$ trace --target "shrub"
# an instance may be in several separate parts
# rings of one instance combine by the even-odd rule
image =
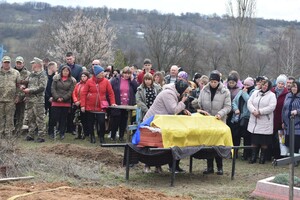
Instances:
[[[285,173],[284,174],[280,174],[276,176],[275,177],[272,182],[284,185],[289,185],[289,174]],[[294,177],[294,185],[298,187],[300,186],[300,178],[299,178],[295,176]]]

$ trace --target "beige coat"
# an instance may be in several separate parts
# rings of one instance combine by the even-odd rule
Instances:
[[[224,86],[220,81],[218,88],[214,97],[213,101],[211,101],[211,96],[210,87],[209,83],[203,87],[203,88],[200,93],[198,100],[199,107],[203,110],[214,116],[215,115],[219,114],[221,117],[221,119],[225,124],[227,115],[231,110],[231,100],[230,93],[228,89],[224,87]]]
[[[264,134],[268,135],[273,134],[273,117],[274,119],[273,111],[274,111],[276,107],[277,101],[275,94],[273,92],[269,91],[264,94],[259,91],[261,90],[257,90],[253,92],[253,93],[250,97],[247,104],[250,113],[254,112],[254,110],[261,112],[261,116],[257,118],[252,114],[250,114],[249,125],[248,123],[248,128],[247,128],[249,132],[259,134]]]

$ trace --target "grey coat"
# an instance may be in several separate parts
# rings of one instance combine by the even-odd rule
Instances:
[[[220,81],[218,88],[214,97],[213,101],[211,101],[211,94],[210,87],[209,83],[203,87],[203,88],[200,93],[198,100],[199,107],[203,110],[214,116],[215,115],[219,114],[221,117],[221,119],[225,124],[227,115],[231,110],[231,98],[230,93],[228,89],[224,87],[224,86]]]

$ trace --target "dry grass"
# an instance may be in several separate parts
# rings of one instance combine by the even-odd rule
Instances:
[[[67,182],[72,185],[80,187],[119,186],[125,186],[137,189],[152,189],[172,196],[181,195],[189,196],[195,199],[255,199],[249,195],[255,188],[256,182],[261,179],[281,173],[289,173],[289,167],[287,166],[274,168],[269,161],[265,165],[255,164],[249,164],[244,161],[237,159],[235,179],[231,180],[231,159],[224,160],[224,176],[214,175],[203,176],[202,172],[206,165],[206,160],[194,160],[193,169],[193,173],[180,174],[176,175],[175,182],[175,187],[170,187],[170,174],[168,171],[168,166],[163,166],[164,174],[157,174],[153,173],[147,174],[142,173],[143,164],[139,164],[130,169],[130,177],[129,182],[125,182],[125,169],[121,165],[122,162],[123,148],[102,148],[87,141],[74,141],[72,135],[68,135],[65,141],[48,142],[41,144],[19,140],[18,149],[15,153],[14,161],[18,167],[18,172],[22,175],[31,175],[35,176],[34,182]],[[184,158],[181,162],[181,167],[188,170],[189,166],[189,160]],[[294,169],[296,177],[300,175],[299,167]],[[105,156],[112,158],[109,162]],[[78,143],[71,145],[68,143]]]

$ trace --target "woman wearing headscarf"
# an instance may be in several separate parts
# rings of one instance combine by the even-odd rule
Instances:
[[[221,80],[220,71],[215,70],[210,73],[209,82],[208,84],[204,86],[199,95],[198,102],[200,108],[199,112],[205,115],[211,115],[215,116],[218,120],[222,120],[225,124],[227,115],[231,110],[231,102],[230,93],[228,89],[222,84]],[[223,161],[221,157],[217,155],[215,158],[217,166],[217,175],[223,175]],[[207,167],[203,173],[204,174],[209,174],[214,173],[213,158],[211,159],[207,159]]]
[[[81,95],[80,105],[81,103],[81,111],[86,112],[87,128],[87,135],[90,135],[90,143],[96,143],[94,131],[94,125],[96,120],[97,133],[101,143],[105,142],[104,138],[105,130],[105,115],[109,105],[115,106],[115,97],[110,83],[105,77],[105,73],[102,67],[98,65],[94,65],[94,72],[93,77],[88,80],[85,85],[82,91]]]
[[[291,92],[287,94],[284,103],[282,113],[282,128],[284,129],[285,133],[285,145],[289,147],[290,145],[290,126],[290,116],[294,116],[295,135],[294,142],[294,153],[298,153],[300,148],[300,83],[298,82],[294,82],[291,88]]]
[[[71,107],[71,103],[72,93],[76,83],[76,79],[71,76],[71,70],[69,66],[67,65],[63,65],[59,74],[58,74],[53,77],[53,81],[51,87],[52,98],[51,111],[52,113],[51,118],[49,122],[49,134],[51,138],[54,138],[54,127],[57,123],[58,122],[59,124],[58,131],[59,129],[60,139],[64,139],[65,135],[66,128],[67,122],[67,116]]]
[[[276,107],[274,111],[274,121],[273,134],[273,138],[272,145],[269,146],[270,150],[268,151],[266,160],[271,160],[272,156],[276,159],[277,159],[281,158],[280,153],[279,141],[278,136],[278,131],[283,129],[282,128],[282,111],[285,98],[288,93],[288,89],[285,87],[287,80],[287,76],[283,74],[282,74],[277,77],[276,82],[276,86],[271,89],[272,92],[275,93],[277,101]]]
[[[259,161],[260,165],[265,163],[265,153],[268,146],[272,143],[273,125],[273,121],[274,115],[273,111],[275,110],[276,104],[277,102],[275,94],[270,90],[272,87],[272,82],[269,80],[263,80],[261,83],[261,90],[255,90],[249,99],[247,105],[250,112],[250,116],[249,123],[247,129],[252,134],[251,138],[252,148],[253,146],[251,158],[248,162],[251,164],[256,162],[258,151],[258,147],[261,146],[261,152]]]

